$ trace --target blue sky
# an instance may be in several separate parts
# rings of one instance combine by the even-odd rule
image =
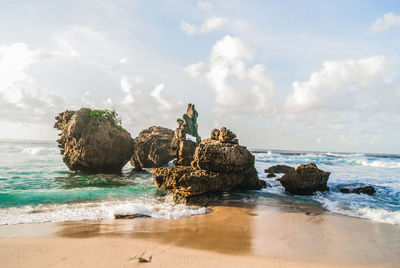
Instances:
[[[400,4],[396,1],[182,1],[171,0],[157,1],[118,1],[93,0],[89,1],[0,1],[0,138],[33,139],[55,139],[57,131],[52,128],[55,114],[63,110],[84,107],[116,109],[122,116],[124,126],[135,136],[143,129],[153,125],[176,128],[176,117],[181,116],[189,102],[195,103],[199,113],[199,131],[203,138],[208,137],[212,128],[226,126],[236,132],[241,143],[251,148],[399,153],[398,133],[400,129]]]

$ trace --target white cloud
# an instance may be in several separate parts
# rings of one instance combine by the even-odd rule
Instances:
[[[245,114],[263,113],[263,115],[270,115],[276,112],[276,108],[273,99],[275,84],[271,77],[265,74],[266,70],[265,66],[260,64],[256,65],[249,69],[246,68],[246,62],[254,59],[254,51],[240,39],[236,37],[232,37],[228,35],[214,44],[210,54],[207,71],[202,71],[205,64],[201,62],[186,67],[185,72],[199,81],[205,83],[214,90],[216,94],[214,104],[214,113],[218,115],[222,115],[228,111],[232,111],[232,117],[241,116]]]
[[[162,92],[164,88],[164,84],[158,84],[150,94],[153,98],[155,98],[160,105],[160,109],[163,110],[169,110],[171,109],[173,105],[168,101],[161,96],[161,92]]]
[[[383,18],[379,18],[371,25],[370,30],[374,32],[378,32],[385,31],[389,30],[390,28],[399,27],[400,27],[400,15],[397,15],[391,12],[387,13],[386,13]]]
[[[302,112],[324,108],[325,109],[333,108],[338,109],[344,109],[354,106],[356,101],[364,99],[368,92],[376,91],[375,83],[383,81],[382,75],[387,71],[390,65],[389,61],[383,56],[375,56],[358,60],[330,61],[323,62],[323,68],[319,71],[312,73],[309,80],[305,82],[296,81],[292,83],[293,90],[286,99],[284,106],[286,111],[291,112]],[[374,101],[373,99],[366,101]]]
[[[213,4],[209,2],[205,1],[198,1],[197,3],[197,7],[203,10],[204,11],[211,11],[213,8]]]
[[[228,20],[225,18],[219,17],[215,17],[215,16],[206,20],[205,23],[199,26],[194,25],[187,22],[183,20],[181,22],[181,29],[188,35],[202,34],[217,30],[220,30],[224,24],[226,24]]]

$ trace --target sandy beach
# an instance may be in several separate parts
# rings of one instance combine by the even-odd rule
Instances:
[[[333,214],[313,205],[271,198],[269,204],[231,203],[212,207],[212,213],[180,219],[155,219],[141,218],[130,220],[111,220],[9,225],[0,227],[0,257],[2,261],[1,267],[131,267],[142,265],[160,267],[329,267],[397,267],[400,260],[400,226],[374,222],[367,220]],[[146,259],[151,258],[150,263],[139,263],[137,257],[141,256]]]

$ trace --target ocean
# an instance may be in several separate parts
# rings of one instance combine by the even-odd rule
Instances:
[[[113,218],[115,213],[139,213],[158,218],[179,218],[208,213],[208,209],[204,207],[194,207],[174,203],[171,194],[164,190],[154,188],[152,175],[148,173],[133,173],[129,163],[124,167],[122,175],[85,175],[69,171],[63,162],[56,142],[2,141],[0,145],[0,225],[45,222],[71,221]],[[400,224],[400,155],[378,154],[318,152],[305,152],[274,150],[252,150],[256,160],[255,164],[260,178],[266,181],[270,187],[257,191],[248,191],[224,195],[224,198],[244,202],[266,203],[271,197],[296,202],[311,203],[322,207],[331,212],[391,224]],[[319,192],[312,196],[293,196],[286,193],[280,183],[273,178],[267,178],[264,169],[277,164],[284,164],[295,167],[308,163],[314,163],[322,170],[331,172],[328,184],[330,192]],[[338,189],[342,187],[352,187],[370,185],[375,187],[377,193],[373,196],[361,194],[343,194]]]

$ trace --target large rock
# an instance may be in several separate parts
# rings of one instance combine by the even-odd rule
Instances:
[[[196,149],[194,156],[194,160],[192,166],[199,169],[203,169],[218,172],[224,172],[228,173],[233,172],[240,172],[250,168],[250,167],[254,166],[254,156],[248,151],[246,147],[238,145],[239,144],[226,143],[219,141],[210,139],[206,139],[201,142]]]
[[[120,173],[123,167],[129,160],[133,151],[133,140],[130,134],[126,130],[121,127],[121,123],[114,111],[104,110],[92,110],[87,108],[83,108],[77,111],[66,111],[58,115],[54,127],[61,130],[60,139],[57,140],[60,148],[63,160],[70,170],[88,173]]]
[[[175,157],[171,156],[169,151],[172,140],[174,136],[174,131],[170,129],[157,126],[153,126],[140,132],[138,136],[134,140],[134,147],[133,154],[130,161],[132,165],[136,170],[140,170],[143,168],[147,168],[160,167],[166,164]]]
[[[279,180],[286,191],[292,194],[299,195],[312,195],[316,191],[328,191],[327,182],[330,174],[329,172],[325,172],[317,168],[317,166],[313,163],[298,166],[295,170],[287,173],[281,178]]]
[[[197,147],[194,154],[194,159],[190,166],[177,166],[165,168],[156,168],[152,169],[155,176],[154,182],[156,187],[172,190],[175,201],[192,204],[201,200],[202,202],[209,197],[210,194],[230,191],[234,189],[240,189],[255,190],[266,186],[264,182],[259,180],[254,164],[254,156],[243,146],[233,143],[221,142],[219,137],[213,129],[212,136],[216,139],[207,139],[202,141]]]

